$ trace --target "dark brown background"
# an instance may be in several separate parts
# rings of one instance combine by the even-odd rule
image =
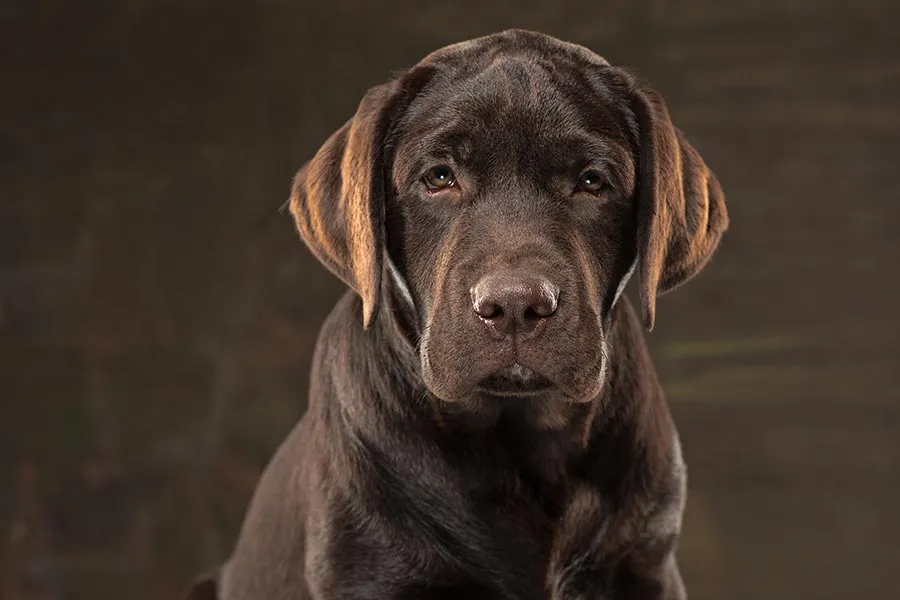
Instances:
[[[869,1],[623,1],[321,2],[122,1],[74,2],[2,3],[0,135],[0,599],[169,599],[197,571],[226,557],[261,466],[304,409],[309,357],[319,325],[343,288],[305,252],[280,208],[294,172],[352,112],[365,89],[447,43],[511,26],[533,28],[590,46],[614,63],[631,66],[665,94],[676,122],[686,130],[725,184],[733,224],[715,261],[696,281],[662,300],[651,347],[682,433],[692,481],[680,560],[694,600],[895,598],[900,580],[900,242],[900,43],[896,34],[900,3]]]

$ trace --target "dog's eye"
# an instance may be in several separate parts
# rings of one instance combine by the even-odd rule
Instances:
[[[585,192],[590,194],[599,196],[606,188],[606,183],[601,173],[595,170],[589,170],[580,175],[578,183],[577,191]]]
[[[423,180],[429,192],[435,192],[452,187],[457,183],[453,171],[447,165],[440,165],[430,169],[425,175]]]

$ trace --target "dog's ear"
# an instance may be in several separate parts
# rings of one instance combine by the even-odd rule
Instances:
[[[654,326],[656,296],[681,285],[698,273],[711,257],[728,225],[728,220],[723,191],[717,179],[685,137],[672,123],[662,97],[655,90],[644,88],[636,92],[635,110],[639,126],[638,255],[640,270],[640,290],[644,326],[650,331]]]
[[[385,195],[383,143],[399,98],[399,82],[394,80],[370,89],[360,103],[356,114],[329,138],[312,159],[300,169],[294,180],[289,206],[301,236],[313,254],[329,269],[360,295],[363,303],[365,328],[371,325],[378,310],[383,263]]]

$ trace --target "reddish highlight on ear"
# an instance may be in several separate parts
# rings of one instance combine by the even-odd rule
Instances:
[[[389,128],[403,107],[422,85],[426,84],[431,68],[419,68],[369,90],[363,98],[354,116],[329,138],[310,161],[301,168],[294,179],[289,206],[301,237],[315,257],[332,272],[360,295],[363,307],[363,326],[369,328],[374,321],[379,310],[384,256],[385,219],[384,144]]]
[[[673,124],[661,95],[654,90],[645,88],[636,92],[634,105],[640,131],[638,234],[638,260],[640,267],[640,290],[643,326],[650,332],[655,326],[656,297],[679,286],[695,276],[709,261],[728,226],[728,218],[723,191],[717,179],[696,150]]]

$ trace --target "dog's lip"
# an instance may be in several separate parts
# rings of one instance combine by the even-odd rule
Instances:
[[[501,396],[524,396],[540,394],[552,388],[554,384],[549,379],[518,363],[514,364],[494,372],[479,382],[478,389],[492,395]]]

